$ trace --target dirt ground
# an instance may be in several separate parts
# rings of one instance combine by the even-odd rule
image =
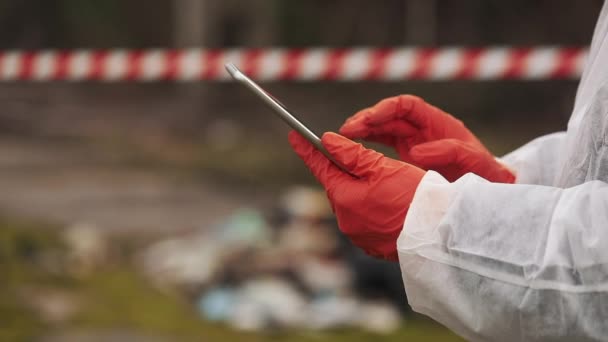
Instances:
[[[252,198],[246,194],[230,192],[211,183],[187,177],[177,177],[161,167],[133,167],[114,160],[110,156],[99,154],[88,146],[73,142],[49,144],[42,141],[27,141],[5,138],[0,140],[0,212],[14,216],[66,225],[80,223],[92,224],[112,233],[135,232],[160,234],[171,233],[209,226],[221,219],[235,209],[248,203],[252,204]],[[255,202],[264,202],[263,196],[256,195]]]

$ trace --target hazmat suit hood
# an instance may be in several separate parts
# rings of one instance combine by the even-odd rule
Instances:
[[[560,171],[557,175],[554,185],[561,187],[569,187],[593,180],[608,181],[608,119],[608,6],[604,4],[599,17],[585,70],[578,88],[574,109],[568,124],[567,135],[564,141],[563,151],[559,166]]]

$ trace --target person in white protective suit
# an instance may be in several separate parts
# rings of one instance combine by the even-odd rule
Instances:
[[[417,97],[406,95],[383,100],[375,106],[361,111],[348,120],[338,134],[326,133],[322,139],[329,152],[359,178],[354,178],[338,169],[297,133],[291,132],[289,138],[294,149],[326,189],[341,230],[357,245],[373,256],[399,261],[410,306],[416,311],[428,315],[471,341],[533,341],[537,340],[590,341],[608,340],[608,5],[604,4],[595,31],[588,59],[577,94],[574,109],[566,131],[541,137],[500,159],[495,159],[460,121]],[[351,141],[356,138],[380,142],[396,148],[402,161],[393,160]]]

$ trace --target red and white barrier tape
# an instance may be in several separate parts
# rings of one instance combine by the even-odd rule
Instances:
[[[529,79],[572,79],[580,77],[587,54],[587,48],[539,47],[529,48],[495,47],[491,48],[405,48],[383,49],[364,48],[346,49],[244,49],[210,50],[195,49],[181,50],[127,50],[25,51],[0,51],[0,81],[142,81],[220,81],[229,79],[222,66],[227,62],[233,62],[253,78],[268,81],[280,80],[297,81],[350,81],[369,80],[386,81],[409,80],[453,80],[457,79],[474,80]]]

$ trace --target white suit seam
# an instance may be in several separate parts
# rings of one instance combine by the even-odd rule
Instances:
[[[508,284],[517,286],[528,289],[537,290],[552,290],[580,294],[585,294],[595,292],[608,292],[608,283],[604,283],[595,285],[585,285],[584,290],[579,286],[566,284],[548,280],[536,279],[529,281],[525,281],[525,279],[517,276],[491,270],[461,259],[456,260],[449,255],[442,254],[442,256],[430,255],[435,253],[426,253],[409,249],[399,251],[400,253],[419,256],[428,260],[453,267],[498,281]]]

